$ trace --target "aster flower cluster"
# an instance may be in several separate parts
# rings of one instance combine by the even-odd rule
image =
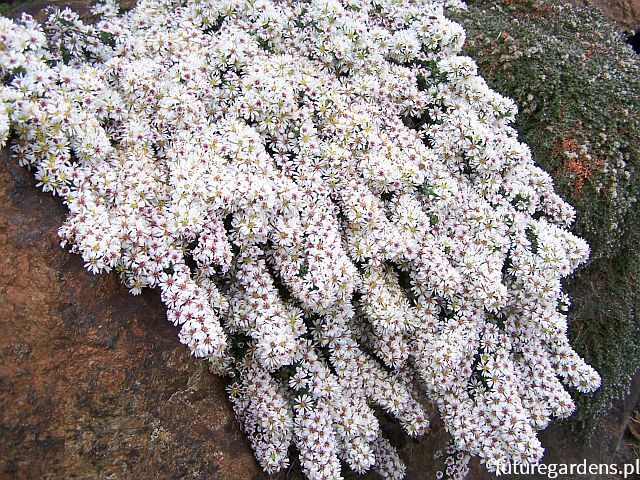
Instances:
[[[530,152],[509,125],[517,111],[513,102],[492,91],[477,73],[474,61],[459,54],[464,41],[464,29],[446,18],[447,9],[463,6],[456,0],[140,0],[136,8],[122,14],[113,0],[97,5],[95,24],[86,24],[70,10],[54,11],[43,27],[26,15],[18,22],[0,17],[0,145],[9,142],[18,163],[32,170],[41,188],[62,198],[70,212],[59,232],[63,245],[80,254],[91,273],[115,271],[134,295],[146,287],[159,287],[169,320],[179,327],[179,338],[196,357],[208,359],[216,372],[230,376],[229,396],[262,468],[271,475],[288,467],[291,447],[296,446],[304,474],[310,479],[341,479],[341,461],[360,474],[373,469],[388,479],[402,479],[406,467],[380,429],[380,411],[395,417],[410,436],[420,436],[429,429],[425,401],[436,405],[452,438],[445,476],[463,478],[469,458],[476,455],[491,469],[501,462],[537,463],[544,451],[535,433],[574,409],[568,389],[589,392],[599,387],[599,376],[568,345],[565,312],[569,302],[559,283],[587,258],[589,245],[569,232],[574,210],[555,194],[550,176],[533,164]]]

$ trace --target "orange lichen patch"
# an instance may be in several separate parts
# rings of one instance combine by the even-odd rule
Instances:
[[[544,17],[548,18],[551,17],[552,13],[552,6],[548,3],[543,3],[539,8],[537,14]]]
[[[579,195],[584,187],[587,181],[594,176],[598,168],[602,166],[602,161],[584,152],[584,148],[577,143],[573,137],[573,132],[570,130],[556,146],[555,150],[566,158],[559,170],[569,173],[573,178],[573,191],[574,195]]]
[[[591,165],[583,161],[582,160],[586,157],[579,157],[566,160],[563,167],[573,173],[575,177],[573,184],[574,190],[574,194],[579,194],[584,186],[587,179],[593,177],[593,169]]]

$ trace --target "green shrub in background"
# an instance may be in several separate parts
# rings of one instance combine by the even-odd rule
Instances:
[[[538,164],[554,176],[559,191],[578,211],[574,232],[588,240],[592,248],[590,262],[567,285],[573,299],[570,315],[570,335],[577,352],[599,371],[603,378],[602,388],[593,396],[575,396],[578,408],[572,424],[581,434],[590,433],[613,400],[627,392],[630,377],[640,364],[640,334],[638,277],[640,268],[638,191],[640,187],[638,168],[640,161],[640,57],[627,45],[621,32],[593,9],[562,6],[539,0],[468,0],[468,11],[458,13],[456,18],[467,30],[466,54],[474,58],[491,87],[514,99],[520,107],[517,125],[522,140],[530,146]]]

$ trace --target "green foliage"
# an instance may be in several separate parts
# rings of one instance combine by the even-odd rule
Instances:
[[[21,13],[37,2],[33,0],[15,0],[11,2],[6,2],[0,3],[0,16],[11,17],[15,18],[19,17]]]
[[[640,321],[637,313],[640,302],[638,278],[640,270],[640,215],[637,202],[640,185],[638,170],[640,159],[640,59],[625,42],[622,34],[593,9],[567,7],[540,0],[468,0],[469,9],[456,15],[467,31],[466,53],[477,61],[481,74],[493,88],[515,100],[521,109],[516,125],[522,140],[530,146],[538,164],[552,174],[559,191],[578,211],[574,232],[587,239],[592,248],[590,263],[566,284],[574,301],[570,316],[570,335],[577,351],[601,373],[604,383],[596,395],[577,397],[578,410],[572,423],[582,433],[592,432],[601,414],[609,408],[613,399],[623,395],[628,387],[630,376],[640,364]]]
[[[111,47],[115,47],[116,43],[114,35],[112,33],[104,31],[99,32],[99,38],[100,40],[103,44]]]

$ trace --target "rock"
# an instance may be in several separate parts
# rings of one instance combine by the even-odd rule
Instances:
[[[33,479],[38,478],[183,478],[231,480],[263,478],[227,401],[223,380],[208,373],[205,363],[192,359],[177,339],[177,330],[167,322],[165,310],[156,291],[149,291],[136,298],[120,285],[115,275],[94,276],[84,270],[81,258],[60,248],[56,232],[64,219],[65,209],[58,200],[36,189],[30,173],[15,164],[4,149],[0,156],[0,282],[0,473],[0,477]]]
[[[627,29],[636,30],[640,29],[640,0],[569,0],[569,3],[576,5],[590,5],[599,9],[604,13],[606,17],[619,23]]]

